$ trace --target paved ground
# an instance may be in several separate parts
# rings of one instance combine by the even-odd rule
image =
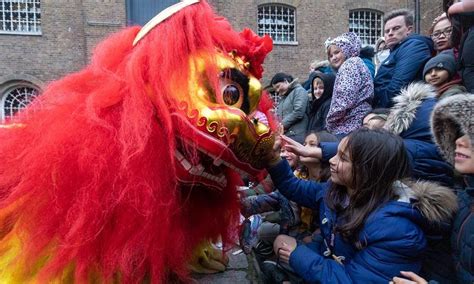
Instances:
[[[259,284],[258,278],[255,266],[253,257],[250,255],[245,255],[243,252],[236,255],[232,254],[240,249],[237,247],[232,249],[228,254],[230,260],[229,265],[226,271],[221,273],[214,274],[208,275],[200,275],[196,274],[192,277],[200,284],[208,284],[212,283],[223,284],[233,283],[246,284],[246,283]]]

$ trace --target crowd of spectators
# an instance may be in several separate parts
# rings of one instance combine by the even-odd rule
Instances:
[[[258,229],[259,239],[254,248],[265,283],[435,283],[474,283],[474,114],[474,1],[444,1],[445,12],[435,19],[427,35],[414,33],[414,14],[406,8],[389,12],[384,19],[384,37],[378,40],[375,47],[362,47],[357,34],[349,32],[330,38],[325,43],[327,60],[311,62],[309,78],[301,84],[289,74],[279,72],[273,76],[269,88],[280,97],[275,113],[281,124],[267,170],[269,174],[265,182],[265,189],[255,190],[259,185],[251,187],[241,195],[242,213],[246,218],[257,214],[262,221]]]

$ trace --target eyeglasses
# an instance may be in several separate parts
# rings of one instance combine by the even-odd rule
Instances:
[[[441,31],[437,31],[432,34],[431,33],[431,38],[434,39],[440,38],[442,34],[445,37],[449,37],[451,34],[453,30],[453,28],[452,27],[448,27]]]

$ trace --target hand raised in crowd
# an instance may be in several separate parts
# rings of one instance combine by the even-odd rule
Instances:
[[[402,271],[400,271],[401,274],[408,279],[406,279],[398,277],[394,277],[392,281],[390,281],[390,283],[397,284],[427,284],[427,281],[421,277],[416,274],[412,272]]]
[[[322,152],[321,148],[317,147],[311,147],[305,146],[294,140],[282,134],[281,138],[287,150],[288,151],[293,153],[299,156],[307,157],[311,157],[319,159],[323,158],[322,157]]]

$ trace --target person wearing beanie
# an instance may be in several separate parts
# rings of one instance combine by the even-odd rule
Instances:
[[[328,113],[326,125],[328,131],[341,138],[362,126],[362,121],[366,114],[370,112],[374,89],[373,85],[373,81],[369,70],[360,57],[361,43],[360,39],[355,33],[349,32],[341,35],[333,39],[327,39],[326,44],[327,54],[332,68],[336,71],[336,76],[330,109]]]
[[[453,51],[449,50],[439,54],[428,61],[425,66],[423,71],[423,75],[425,82],[435,87],[437,91],[437,97],[439,100],[453,95],[461,93],[466,92],[465,87],[461,85],[461,78],[455,78],[456,72],[456,65],[454,56]]]
[[[281,122],[284,134],[298,141],[303,142],[308,122],[306,112],[309,98],[308,97],[307,92],[291,75],[284,73],[276,73],[271,80],[271,86],[280,97],[276,112],[278,118]]]
[[[452,96],[444,99],[438,102],[433,112],[431,119],[431,125],[434,139],[445,159],[453,165],[457,171],[463,175],[464,184],[462,189],[457,190],[458,211],[454,218],[451,239],[451,246],[453,250],[456,272],[456,280],[450,283],[470,284],[474,283],[474,268],[473,264],[474,254],[474,216],[473,212],[474,204],[474,95],[466,93]],[[409,279],[415,283],[426,283],[426,280],[411,272],[400,272],[404,277]],[[393,283],[405,283],[406,279],[394,278]]]

